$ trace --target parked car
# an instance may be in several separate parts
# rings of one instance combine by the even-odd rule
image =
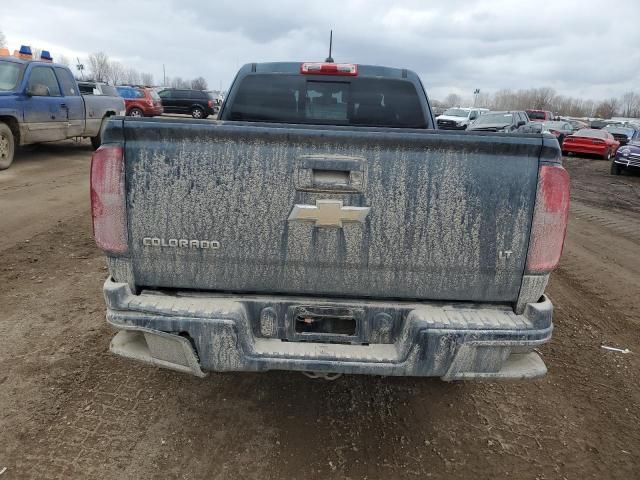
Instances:
[[[623,146],[630,142],[638,132],[637,130],[631,127],[625,126],[612,125],[610,124],[602,129],[612,134],[615,139],[620,143],[620,146]]]
[[[469,125],[483,114],[488,111],[488,109],[482,108],[465,108],[458,107],[447,109],[444,113],[436,118],[438,128],[442,129],[465,130]]]
[[[620,175],[623,171],[628,169],[631,170],[640,171],[640,135],[636,134],[635,138],[625,145],[620,147],[616,153],[611,165],[611,174],[616,175]]]
[[[611,123],[605,120],[596,119],[591,121],[590,120],[590,124],[588,128],[593,129],[602,129]]]
[[[444,135],[436,130],[429,102],[418,75],[409,70],[355,64],[278,62],[247,64],[238,72],[215,124],[181,119],[164,122],[122,120],[109,122],[107,133],[112,141],[93,155],[91,174],[92,210],[95,240],[108,259],[109,276],[104,285],[108,323],[118,330],[109,347],[114,354],[203,377],[207,371],[263,371],[272,369],[357,374],[436,376],[446,380],[539,378],[547,370],[536,349],[551,338],[553,306],[543,290],[561,255],[569,206],[569,177],[562,166],[559,144],[547,135]]]
[[[216,113],[216,99],[210,94],[204,91],[183,89],[166,89],[159,92],[163,107],[166,113],[190,114],[194,118],[205,118]]]
[[[574,130],[569,122],[559,121],[546,121],[542,123],[543,131],[548,132],[554,135],[558,140],[560,146],[562,146],[565,137],[574,133]]]
[[[124,103],[121,97],[91,95],[83,96],[69,68],[63,65],[35,60],[27,60],[4,55],[0,59],[0,170],[8,168],[13,162],[16,146],[60,140],[76,137],[89,137],[95,149],[101,144],[101,134],[103,125],[107,117],[124,113]]]
[[[126,107],[126,115],[134,117],[149,117],[162,115],[164,111],[160,98],[156,92],[150,88],[146,87],[130,86],[117,86],[116,88],[119,94],[124,98]]]
[[[553,121],[554,117],[553,113],[549,111],[528,109],[530,110],[526,110],[526,114],[527,114],[530,121]]]
[[[103,82],[87,81],[79,81],[78,84],[80,91],[82,95],[104,95],[108,96],[119,97],[120,95],[115,87],[107,84]]]
[[[578,130],[586,128],[590,128],[589,123],[580,120],[568,118],[563,120],[566,121],[570,123],[574,132],[578,131]]]
[[[613,136],[613,135],[605,130],[595,129],[583,129],[566,137],[562,145],[562,150],[564,155],[572,153],[576,153],[597,155],[606,160],[610,160],[615,154],[620,144]]]
[[[484,131],[510,133],[514,132],[520,127],[526,125],[529,121],[527,114],[523,111],[492,111],[481,116],[469,126],[467,130],[479,132]]]

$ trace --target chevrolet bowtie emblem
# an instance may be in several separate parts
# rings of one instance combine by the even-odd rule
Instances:
[[[353,222],[364,223],[365,220],[370,210],[370,207],[363,207],[343,206],[343,201],[333,200],[316,200],[316,205],[302,205],[298,204],[294,205],[293,209],[288,219],[290,221],[314,221],[316,227],[332,227],[343,228],[343,222]]]

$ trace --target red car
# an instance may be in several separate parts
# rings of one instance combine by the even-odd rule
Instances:
[[[532,122],[536,122],[541,121],[539,122],[552,121],[554,118],[553,113],[549,111],[537,110],[526,110],[527,115]]]
[[[606,160],[610,160],[615,154],[620,144],[610,133],[604,130],[592,129],[582,129],[573,134],[566,137],[562,145],[562,153],[565,155],[569,153],[577,153],[598,155]]]
[[[125,105],[126,115],[135,117],[152,116],[162,115],[164,111],[160,98],[156,92],[149,88],[144,87],[124,86],[117,86],[116,88],[119,94],[125,101]]]

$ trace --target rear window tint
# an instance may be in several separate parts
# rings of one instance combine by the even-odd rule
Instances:
[[[335,77],[329,80],[310,79],[299,75],[273,75],[258,74],[245,77],[239,87],[235,98],[230,105],[231,110],[227,117],[233,120],[244,121],[374,126],[416,128],[426,128],[426,123],[415,86],[409,81],[392,79]]]
[[[593,129],[582,129],[573,134],[577,137],[601,138],[608,138],[608,134],[606,131]]]
[[[127,99],[144,98],[144,93],[138,89],[133,87],[116,87],[117,91],[121,97]]]
[[[531,111],[527,110],[528,117],[532,120],[542,120],[546,119],[546,117],[545,112],[537,111]]]

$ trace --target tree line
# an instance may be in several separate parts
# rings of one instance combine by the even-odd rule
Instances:
[[[509,89],[501,89],[492,94],[482,93],[478,94],[475,100],[475,106],[498,111],[503,110],[523,110],[527,109],[548,110],[558,115],[576,117],[594,117],[607,119],[616,116],[635,118],[640,118],[640,95],[632,91],[624,93],[620,98],[614,97],[598,101],[567,96],[559,94],[551,87],[536,88],[515,90]],[[442,101],[434,101],[434,106],[449,107],[474,105],[473,99],[464,98],[455,93],[451,93]]]
[[[107,82],[113,85],[127,84],[134,85],[145,85],[150,86],[154,85],[154,79],[152,73],[140,72],[132,67],[128,67],[117,61],[111,59],[103,52],[92,53],[88,57],[88,74],[93,80],[101,82]],[[179,77],[167,78],[164,86],[169,86],[175,88],[189,88],[199,90],[207,90],[208,86],[206,80],[201,76],[190,80]]]

